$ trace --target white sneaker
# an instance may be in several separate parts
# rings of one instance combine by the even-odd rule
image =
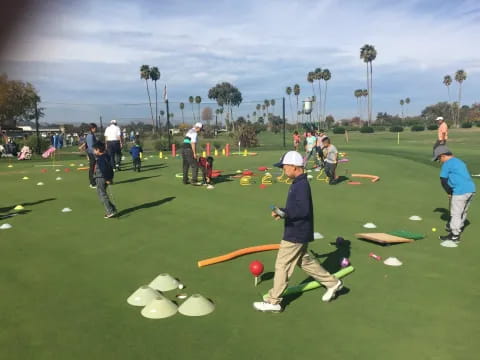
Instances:
[[[328,302],[334,298],[336,294],[336,292],[342,289],[343,287],[343,282],[340,280],[338,280],[338,283],[332,287],[327,289],[327,290],[323,296],[321,301]]]
[[[271,304],[267,302],[254,302],[253,305],[254,308],[259,311],[266,312],[270,311],[271,312],[281,312],[282,310],[281,305],[279,304]]]

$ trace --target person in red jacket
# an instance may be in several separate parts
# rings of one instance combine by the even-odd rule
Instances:
[[[213,161],[214,161],[213,157],[210,156],[206,158],[204,157],[199,157],[198,162],[198,167],[201,169],[203,178],[203,184],[211,184],[212,180],[213,166]]]

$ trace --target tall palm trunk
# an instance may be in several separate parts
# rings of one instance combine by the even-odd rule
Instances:
[[[157,82],[155,79],[154,83],[155,89],[155,98],[156,102],[155,111],[155,122],[157,125],[158,119],[158,98],[156,82]]]
[[[184,124],[184,111],[185,110],[181,109],[182,115],[182,124]]]
[[[324,93],[323,110],[323,118],[326,122],[326,109],[327,93],[327,89],[328,83],[329,82],[325,81],[325,89]]]
[[[460,114],[461,106],[462,88],[462,84],[460,81],[459,86],[459,99],[458,103],[457,118],[457,122],[456,127],[459,127],[460,123]]]
[[[193,103],[191,103],[191,107],[193,116],[194,123],[196,120],[195,114],[194,110]]]
[[[313,95],[315,99],[315,101],[312,105],[312,112],[314,108],[315,109],[316,109],[317,114],[317,118],[319,116],[318,111],[318,107],[316,105],[317,99],[315,91],[314,82],[313,80],[312,82],[312,89]]]
[[[371,125],[372,119],[373,98],[373,72],[372,61],[370,61],[370,81],[369,102],[369,126]]]
[[[298,95],[296,95],[296,110],[297,112],[296,125],[298,131],[299,116],[298,115]]]
[[[289,94],[289,102],[290,106],[291,118],[293,121],[293,110],[291,98],[291,94]],[[298,129],[298,123],[297,125],[297,131]]]
[[[366,62],[367,78],[367,89],[368,93],[367,104],[367,119],[368,117],[368,113],[370,105],[370,88],[369,73],[369,69],[368,62]],[[367,125],[368,123],[368,118],[367,120]]]
[[[147,89],[148,99],[149,97],[149,103],[151,115],[153,130],[154,133],[155,131],[155,123],[153,115],[153,110],[152,105],[151,98],[149,90],[148,82],[146,78],[145,80]]]
[[[319,84],[317,85],[319,85],[318,108],[318,124],[319,128],[321,127],[322,115],[322,101],[321,84],[321,80],[318,80]]]

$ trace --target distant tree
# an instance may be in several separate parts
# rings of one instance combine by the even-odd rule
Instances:
[[[404,119],[404,107],[403,109],[404,103],[405,103],[403,99],[400,100],[401,109],[402,119]]]
[[[148,81],[150,79],[151,75],[151,71],[149,65],[142,65],[140,68],[140,78],[144,80],[145,80],[149,103],[151,114],[152,125],[155,129],[155,123],[153,113],[151,98],[149,90]]]
[[[286,89],[286,94],[288,95],[289,99],[290,109],[291,115],[291,119],[293,122],[293,111],[291,99],[292,89],[290,86],[287,86]]]
[[[210,89],[208,93],[208,98],[216,100],[217,104],[222,107],[227,106],[227,110],[229,114],[230,119],[233,119],[233,106],[239,106],[243,100],[241,92],[236,87],[231,84],[227,82],[223,82],[218,84]]]
[[[276,102],[275,99],[271,99],[270,102],[271,107],[272,105],[272,114],[275,114],[275,106]]]
[[[293,90],[293,92],[296,97],[296,103],[297,115],[297,119],[296,124],[298,129],[298,124],[299,120],[298,113],[299,103],[298,98],[300,94],[300,86],[297,84],[295,84]]]
[[[363,104],[362,105],[362,113],[363,111],[363,107],[365,111],[365,118],[369,117],[368,116],[368,105],[367,101],[368,95],[368,89],[363,89],[362,92],[362,98],[365,98],[363,102],[365,103]]]
[[[330,129],[335,122],[335,120],[333,116],[331,115],[327,115],[325,119],[325,123],[327,127],[327,129]]]
[[[210,122],[213,118],[213,111],[211,107],[204,107],[201,113],[201,119],[207,123],[207,127],[210,128]]]
[[[184,110],[185,104],[182,102],[181,101],[179,105],[182,115],[182,124],[184,124]]]
[[[322,111],[322,98],[321,85],[321,81],[323,78],[323,73],[321,68],[316,68],[313,73],[314,73],[314,80],[317,80],[318,82],[319,93],[318,98],[318,107],[317,111],[318,117],[319,126],[320,126]]]
[[[365,44],[360,50],[360,58],[366,63],[367,67],[367,79],[368,101],[368,125],[370,125],[372,117],[372,111],[373,79],[373,72],[372,63],[376,58],[377,52],[373,45]]]
[[[199,120],[201,118],[200,115],[200,105],[202,100],[200,96],[196,96],[195,98],[195,102],[198,106],[198,116]]]
[[[359,117],[361,117],[361,110],[359,100],[362,96],[362,91],[361,89],[357,89],[354,91],[354,95],[357,101],[357,109]]]
[[[156,103],[155,110],[155,121],[158,121],[158,99],[157,86],[157,82],[160,78],[161,75],[159,70],[158,67],[151,67],[150,70],[150,77],[153,82],[154,82],[155,92],[155,99]]]
[[[447,88],[448,98],[449,104],[451,101],[450,90],[450,86],[452,83],[452,77],[449,75],[445,75],[443,79],[443,83]]]
[[[331,73],[328,69],[324,69],[322,72],[322,79],[324,80],[325,84],[324,98],[323,105],[323,119],[326,120],[325,118],[326,114],[326,110],[327,92],[327,88],[328,82],[331,78]]]
[[[191,107],[193,116],[193,122],[197,121],[196,120],[195,114],[194,111],[193,104],[195,100],[196,99],[192,96],[189,96],[189,100],[188,98],[190,105],[191,103]]]
[[[318,116],[318,108],[317,108],[315,103],[316,97],[315,89],[314,85],[315,79],[316,81],[316,76],[314,71],[310,71],[307,75],[307,82],[311,83],[312,89],[312,107],[317,109],[317,118]],[[315,100],[313,100],[314,98]]]
[[[440,116],[444,117],[446,119],[452,112],[453,106],[449,103],[445,101],[446,102],[440,102],[436,104],[427,106],[426,108],[422,110],[421,115],[426,121],[428,126],[429,123],[430,124],[434,123],[436,118]]]
[[[458,103],[458,107],[456,119],[456,124],[454,124],[458,127],[459,126],[460,112],[462,96],[462,85],[463,81],[465,81],[467,77],[467,73],[464,70],[460,69],[455,74],[455,81],[459,84]]]
[[[405,115],[408,116],[408,105],[409,105],[411,101],[409,97],[408,96],[405,100]]]
[[[6,74],[0,74],[0,128],[16,128],[16,122],[21,120],[28,121],[35,119],[35,105],[41,102],[37,91],[32,84],[14,80],[9,80]],[[43,116],[43,109],[38,107],[39,118]]]

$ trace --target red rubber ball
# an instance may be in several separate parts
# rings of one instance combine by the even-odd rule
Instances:
[[[256,260],[254,261],[252,261],[249,266],[250,271],[254,276],[258,276],[262,274],[264,270],[264,266],[260,261]]]

